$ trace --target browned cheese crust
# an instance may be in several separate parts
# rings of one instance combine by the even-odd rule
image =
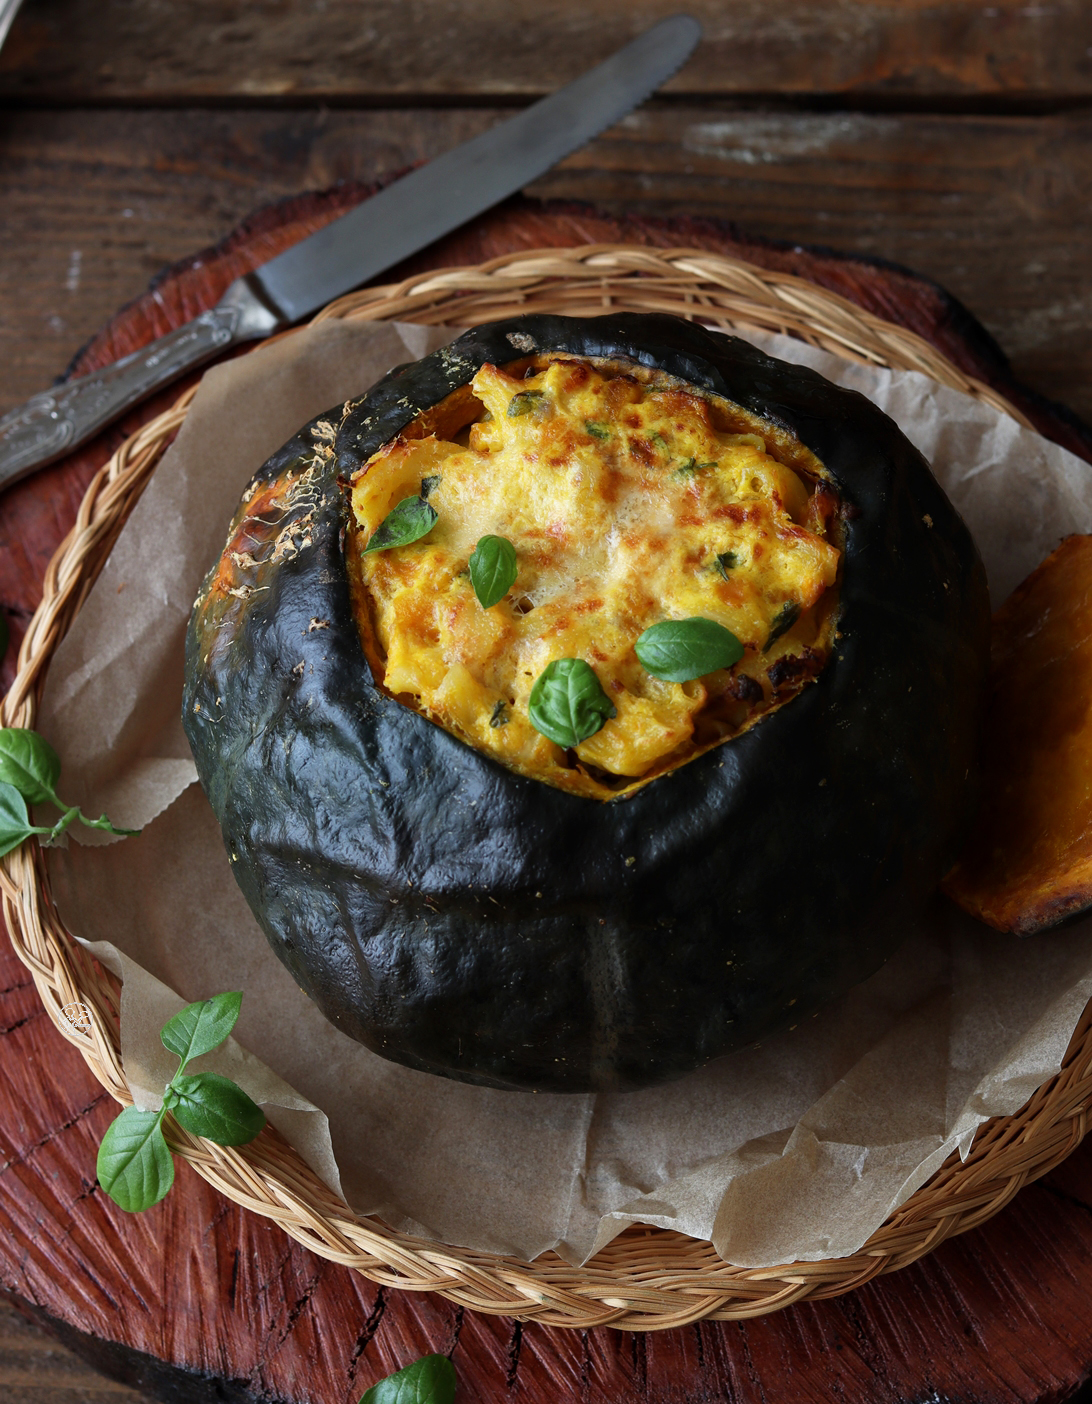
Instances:
[[[504,765],[570,792],[605,799],[629,792],[739,733],[790,700],[822,671],[835,637],[841,552],[839,499],[820,461],[784,430],[656,371],[553,355],[480,370],[474,379],[372,456],[354,477],[346,554],[358,626],[376,675],[391,694]],[[594,735],[567,751],[534,729],[527,710],[531,689],[548,664],[563,657],[584,659],[617,711]],[[663,682],[642,667],[633,645],[653,623],[705,618],[728,628],[746,648],[741,661],[689,682]],[[469,555],[486,535],[503,536],[515,546],[519,575],[506,597],[488,610],[478,602],[468,572]],[[430,533],[409,545],[364,554],[367,541],[398,502],[423,491],[439,518]]]

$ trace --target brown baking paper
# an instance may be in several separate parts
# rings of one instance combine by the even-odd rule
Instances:
[[[577,1264],[635,1220],[709,1239],[726,1260],[750,1268],[850,1254],[958,1147],[965,1156],[983,1119],[1015,1111],[1058,1068],[1078,1016],[1092,993],[1092,921],[1022,942],[980,926],[937,899],[913,936],[879,974],[799,1027],[661,1089],[623,1095],[569,1096],[496,1092],[413,1072],[379,1059],[332,1028],[301,993],[269,949],[231,877],[215,820],[198,785],[179,721],[184,628],[200,579],[218,554],[240,491],[263,460],[310,418],[367,387],[392,364],[425,354],[453,332],[330,321],[212,370],[50,669],[39,725],[64,760],[62,794],[144,832],[122,842],[95,835],[49,854],[54,891],[64,920],[123,979],[122,1044],[126,1075],[138,1104],[153,1106],[172,1067],[158,1041],[158,1027],[181,1003],[229,988],[246,991],[237,1039],[202,1062],[227,1072],[247,1088],[320,1175],[359,1213],[376,1214],[394,1228],[473,1248],[531,1258],[552,1247]],[[979,541],[996,603],[1069,531],[1092,531],[1092,469],[1003,415],[917,375],[856,366],[787,338],[754,334],[755,344],[863,392],[894,416],[929,459]]]

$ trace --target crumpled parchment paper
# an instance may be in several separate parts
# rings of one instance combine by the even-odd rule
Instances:
[[[144,832],[121,843],[86,831],[49,857],[55,895],[66,925],[123,978],[122,1041],[126,1074],[139,1105],[154,1105],[173,1065],[158,1042],[159,1025],[181,1004],[228,988],[246,991],[236,1039],[202,1062],[239,1080],[321,1176],[359,1213],[376,1214],[397,1230],[530,1259],[551,1248],[579,1264],[633,1221],[662,1225],[711,1241],[726,1260],[750,1268],[851,1254],[957,1147],[965,1155],[982,1120],[1015,1111],[1055,1071],[1092,988],[1092,920],[1023,942],[979,926],[938,898],[903,949],[873,978],[799,1027],[661,1089],[621,1095],[565,1096],[481,1090],[386,1063],[327,1025],[272,954],[232,879],[216,823],[199,787],[179,720],[185,624],[201,578],[219,553],[240,491],[263,460],[311,417],[365,389],[394,363],[418,357],[454,336],[451,330],[327,321],[208,372],[183,428],[140,501],[49,673],[39,724],[63,759],[61,794]],[[986,562],[995,606],[1069,531],[1092,531],[1092,467],[995,411],[923,377],[851,364],[788,338],[754,333],[755,344],[866,394],[896,419],[929,460],[973,531]]]

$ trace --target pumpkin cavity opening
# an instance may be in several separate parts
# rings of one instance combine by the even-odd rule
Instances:
[[[746,730],[799,693],[826,665],[835,635],[842,550],[840,499],[822,463],[786,430],[663,373],[633,364],[552,354],[481,368],[472,381],[421,415],[363,464],[349,485],[351,508],[345,548],[355,617],[374,675],[393,696],[510,769],[570,792],[604,800],[622,797]],[[711,620],[743,645],[739,660],[681,682],[652,675],[634,648],[643,632],[663,621]],[[595,674],[572,670],[568,693],[553,691],[551,705],[587,706],[587,687],[594,688],[592,733],[566,746],[536,726],[535,684],[558,660],[579,660]],[[501,538],[515,550],[516,578],[495,604],[483,605],[479,581],[508,548],[485,549],[472,569],[471,557],[490,538]],[[415,497],[435,511],[435,522],[415,540],[376,550],[376,532],[394,513],[427,526]],[[489,578],[501,590],[498,566]]]

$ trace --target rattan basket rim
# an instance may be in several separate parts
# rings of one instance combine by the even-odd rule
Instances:
[[[1081,1142],[1092,1084],[1092,1004],[1083,1013],[1059,1073],[1042,1085],[1019,1113],[985,1122],[965,1163],[954,1154],[853,1256],[748,1270],[723,1263],[710,1244],[657,1228],[630,1227],[582,1268],[573,1268],[550,1252],[530,1263],[406,1236],[351,1212],[271,1129],[248,1147],[227,1150],[171,1127],[171,1144],[200,1174],[238,1204],[274,1220],[306,1247],[390,1287],[437,1291],[462,1306],[561,1326],[666,1329],[704,1318],[729,1319],[761,1315],[797,1301],[835,1296],[914,1261],[951,1235],[976,1227],[1001,1209],[1025,1183],[1047,1172]],[[553,311],[582,316],[617,310],[670,311],[728,330],[782,331],[851,360],[919,372],[1029,423],[994,390],[966,376],[924,339],[804,280],[699,250],[596,245],[506,254],[480,266],[440,269],[339,299],[316,317],[469,325],[520,311]],[[22,642],[16,678],[0,709],[3,725],[34,726],[40,688],[52,654],[75,617],[129,512],[181,424],[195,392],[191,390],[126,441],[90,483],[73,528],[46,569],[41,603]],[[121,1065],[118,984],[73,942],[54,909],[41,849],[27,844],[0,861],[0,900],[17,954],[30,971],[50,1019],[117,1101],[130,1101]]]

